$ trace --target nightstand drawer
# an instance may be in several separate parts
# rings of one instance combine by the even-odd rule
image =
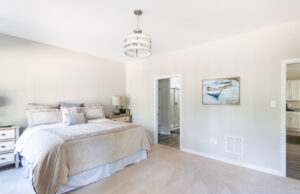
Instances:
[[[131,119],[127,116],[125,117],[112,118],[112,120],[125,122],[129,122],[130,120]]]
[[[15,138],[15,130],[13,129],[9,129],[7,130],[0,130],[0,140],[11,139]]]
[[[3,164],[11,162],[15,161],[14,160],[14,153],[8,153],[6,154],[1,154],[0,157],[0,164]]]
[[[0,142],[0,152],[9,151],[15,150],[14,149],[14,141],[9,141],[7,142]]]

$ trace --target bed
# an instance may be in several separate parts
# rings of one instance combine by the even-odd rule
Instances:
[[[16,144],[16,152],[19,152],[22,157],[22,163],[25,169],[25,176],[32,181],[32,184],[37,194],[44,194],[63,193],[94,182],[111,175],[113,173],[131,164],[138,162],[147,158],[147,153],[150,149],[152,140],[151,137],[145,128],[135,124],[109,120],[101,117],[101,119],[92,120],[85,124],[68,125],[65,123],[60,123],[40,125],[27,128]]]

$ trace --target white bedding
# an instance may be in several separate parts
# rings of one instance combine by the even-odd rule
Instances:
[[[26,158],[29,163],[32,174],[32,182],[35,189],[38,194],[51,194],[57,191],[62,185],[67,183],[70,176],[122,159],[141,150],[150,150],[152,139],[149,133],[143,127],[128,123],[114,121],[106,119],[92,120],[86,124],[68,126],[65,124],[58,124],[44,125],[28,128],[16,143],[16,151]]]
[[[100,180],[107,177],[131,164],[137,163],[143,160],[147,159],[147,151],[145,150],[141,150],[137,152],[119,160],[106,164],[100,166],[95,168],[78,173],[73,175],[69,177],[68,183],[63,185],[64,186],[60,187],[56,194],[66,193],[67,192]],[[31,171],[31,167],[24,157],[22,160],[22,164],[24,168],[24,177],[28,179],[29,180],[31,180],[32,176]]]

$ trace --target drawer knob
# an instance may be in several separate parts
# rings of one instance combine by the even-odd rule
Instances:
[[[1,148],[5,148],[7,146],[3,145],[2,144]]]
[[[1,160],[5,160],[7,158],[1,158]]]
[[[7,134],[3,133],[2,132],[1,136],[5,136]]]

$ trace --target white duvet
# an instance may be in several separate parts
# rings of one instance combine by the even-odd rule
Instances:
[[[52,194],[56,192],[60,186],[67,183],[69,176],[123,158],[140,150],[150,150],[152,139],[147,130],[140,126],[134,124],[115,121],[104,119],[99,120],[93,120],[88,123],[68,126],[62,123],[58,124],[43,125],[34,127],[27,128],[17,142],[15,151],[20,153],[30,164],[32,168],[32,180],[34,188],[38,194]]]

